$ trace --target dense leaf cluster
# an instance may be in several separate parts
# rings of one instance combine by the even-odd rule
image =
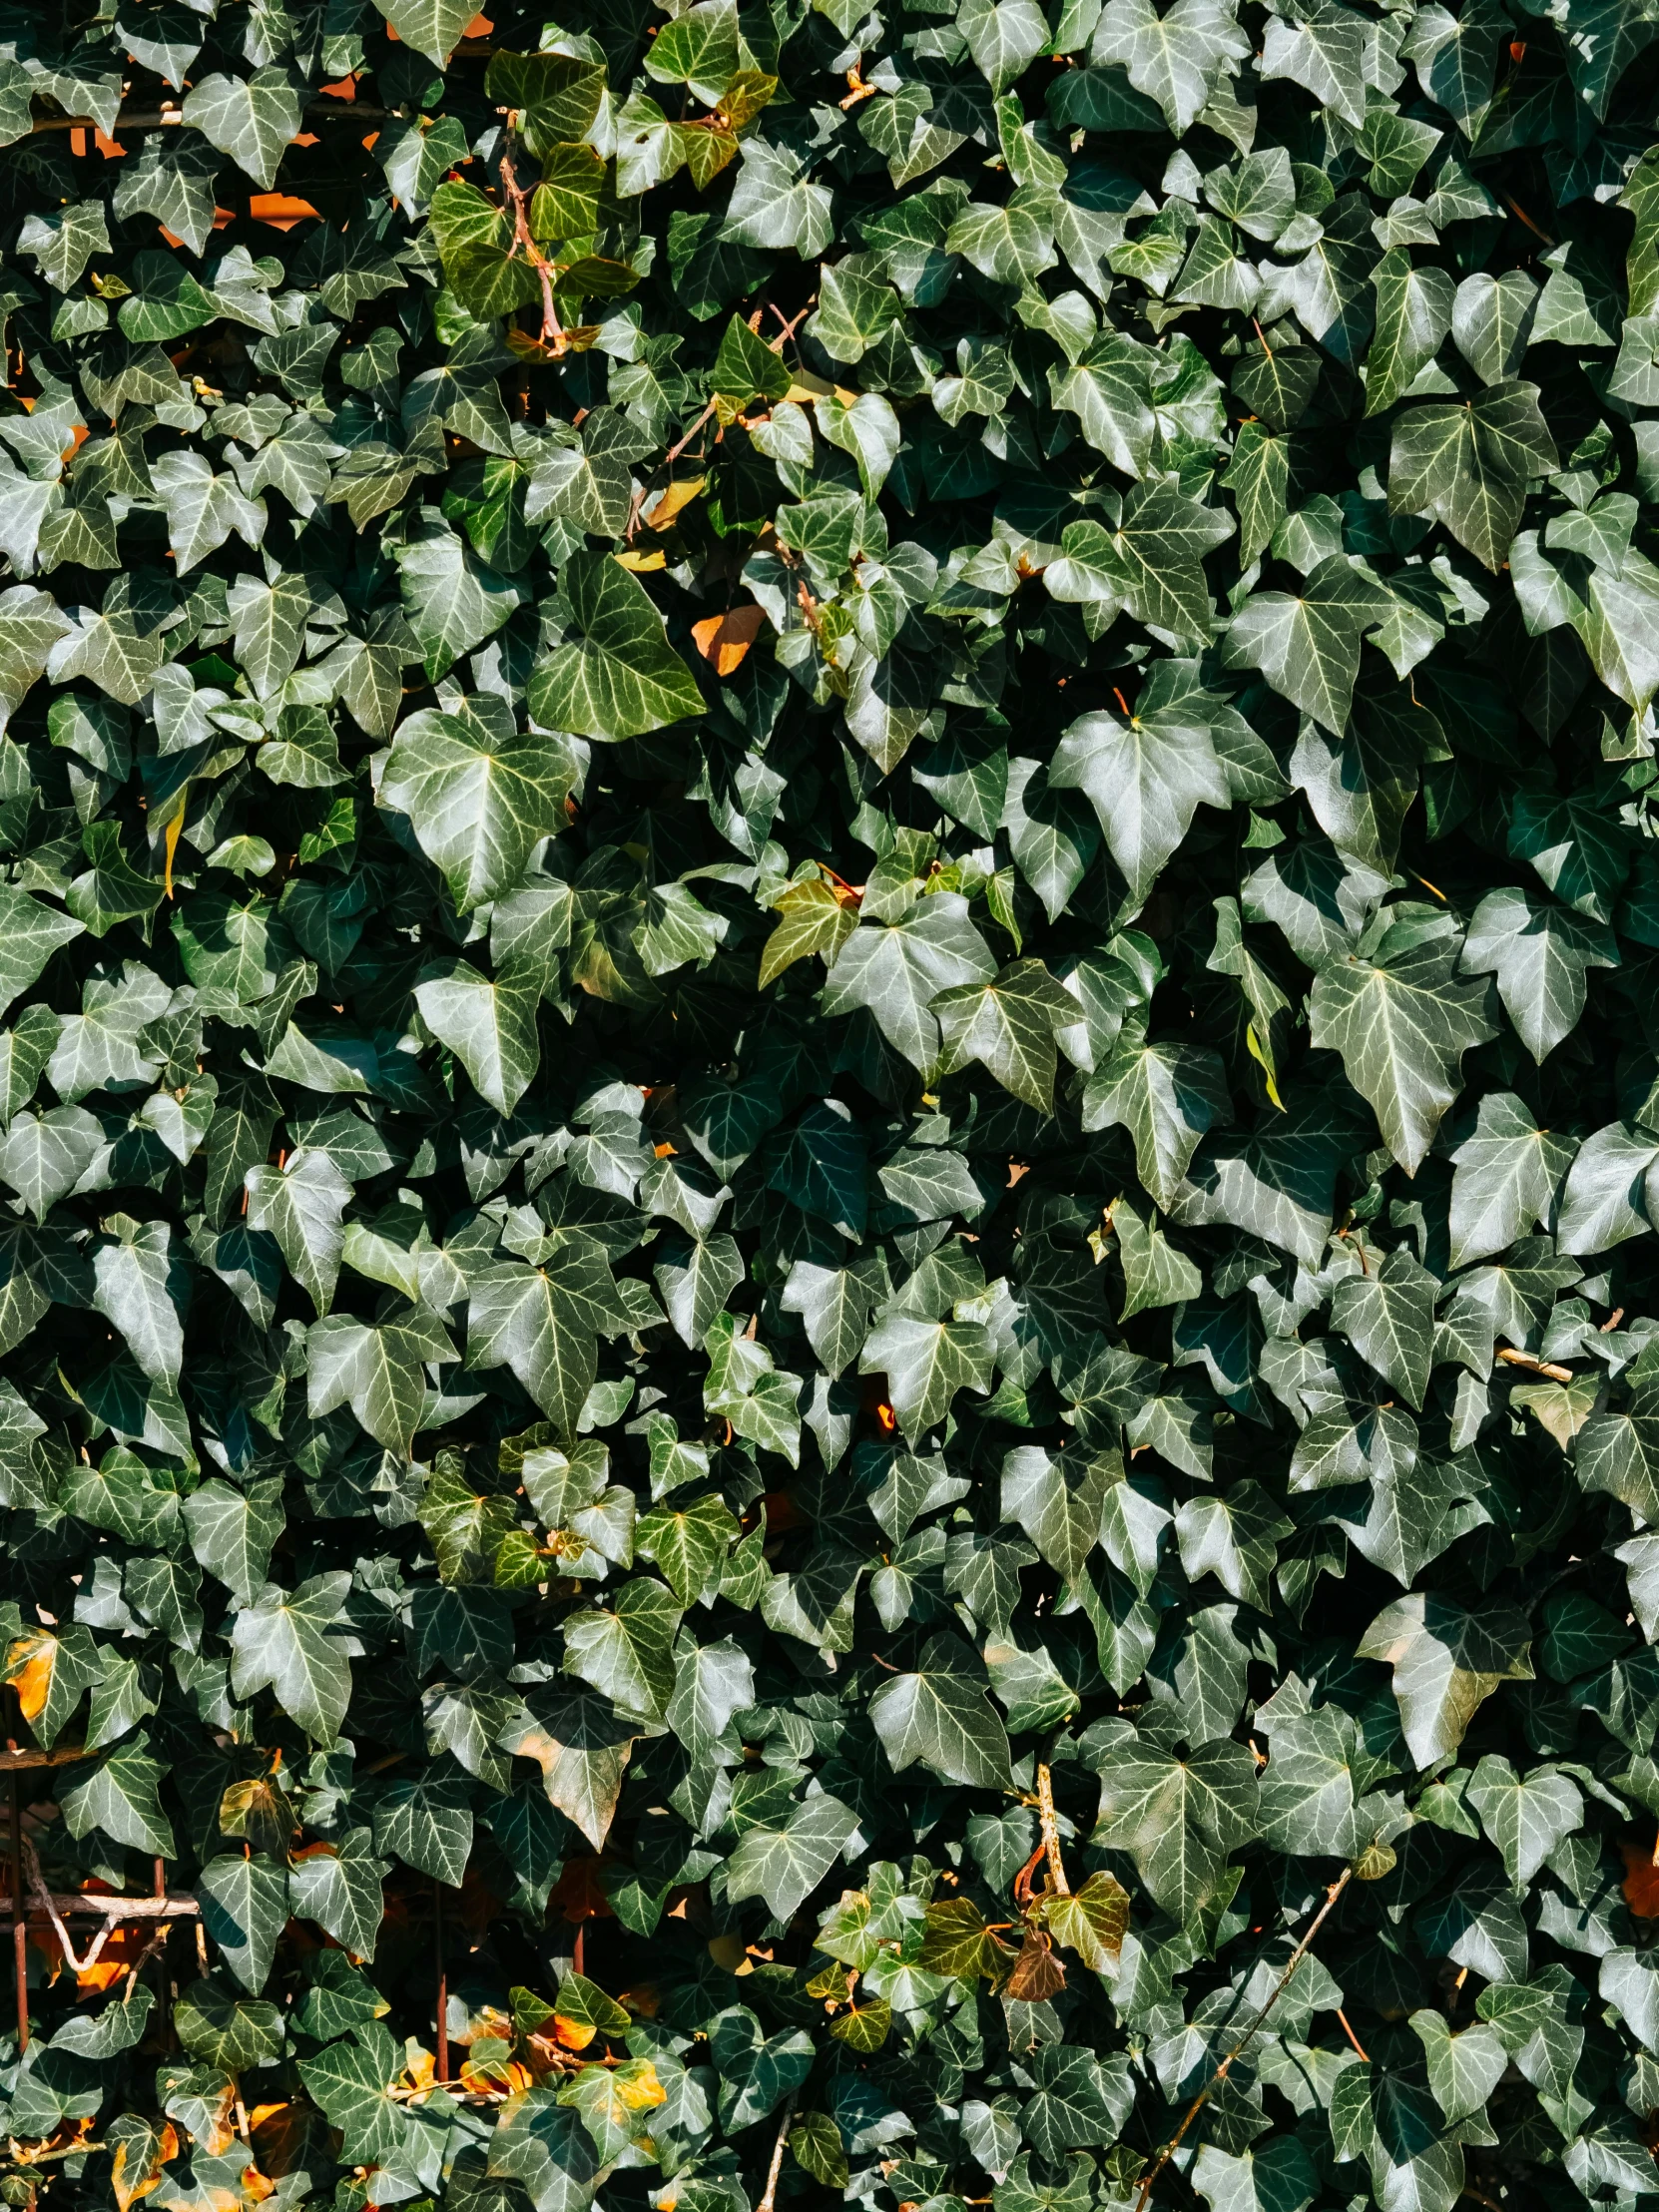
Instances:
[[[18,1856],[32,1891],[170,1886],[202,1901],[202,1936],[124,1932],[77,1971],[38,1913],[28,1944],[31,2039],[0,2044],[1,2198],[186,2212],[442,2203],[459,2212],[738,2212],[845,2195],[871,2212],[1169,2209],[1561,2212],[1652,2198],[1659,2091],[1659,168],[1655,0],[570,0],[561,15],[461,0],[7,0],[0,8],[0,1650],[25,1750]],[[1168,2165],[1153,2163],[1336,1892],[1314,1945]]]

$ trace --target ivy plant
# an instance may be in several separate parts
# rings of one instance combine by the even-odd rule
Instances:
[[[0,99],[0,1630],[23,2015],[0,2044],[0,2199],[130,2210],[769,2212],[844,2199],[871,2212],[1618,2211],[1659,2191],[1659,7],[1638,0],[2,0]],[[154,1897],[174,1916],[100,1926],[81,1893]]]

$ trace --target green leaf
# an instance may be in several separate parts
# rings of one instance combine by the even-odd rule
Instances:
[[[985,1694],[983,1676],[971,1651],[956,1638],[936,1635],[923,1649],[918,1670],[885,1678],[868,1698],[868,1714],[894,1774],[919,1762],[944,1779],[969,1787],[999,1789],[1009,1786],[1008,1739]]]
[[[650,1722],[660,1721],[675,1685],[673,1646],[683,1609],[666,1588],[650,1579],[636,1578],[624,1583],[611,1604],[571,1616],[564,1625],[565,1671],[584,1680],[609,1699],[623,1715]]]
[[[431,61],[439,70],[445,69],[472,16],[462,13],[463,0],[392,0],[380,10],[400,40]]]
[[[434,683],[460,658],[499,630],[523,601],[523,587],[486,566],[460,537],[446,528],[428,531],[395,549],[403,609],[410,631],[423,653],[427,675]]]
[[[1522,889],[1508,887],[1487,893],[1473,912],[1460,961],[1467,972],[1495,974],[1500,998],[1511,1025],[1539,1064],[1574,1029],[1585,1005],[1587,968],[1617,966],[1618,956],[1611,934],[1591,920]]]
[[[827,1012],[838,1013],[866,1007],[885,1036],[914,1067],[927,1070],[937,1062],[942,1042],[939,1018],[932,1010],[933,1001],[944,991],[992,983],[998,969],[970,916],[966,899],[953,892],[938,892],[919,904],[910,918],[893,922],[863,923],[846,939],[830,973],[823,1000]]]
[[[401,2107],[386,2094],[399,2074],[401,2062],[389,2033],[378,2020],[371,2020],[299,2063],[304,2086],[331,2124],[341,2130],[341,2155],[377,2164],[397,2159],[405,2150],[409,2124]]]
[[[263,1988],[272,1968],[277,1940],[288,1915],[288,1887],[286,1870],[258,1855],[248,1858],[224,1856],[210,1861],[199,1877],[204,1926],[239,1981],[256,1994]]]
[[[1106,1847],[1128,1851],[1153,1901],[1183,1924],[1190,1922],[1224,1882],[1227,1853],[1249,1841],[1256,1829],[1258,1794],[1253,1761],[1241,1745],[1220,1741],[1205,1745],[1185,1760],[1146,1745],[1114,1748],[1102,1769],[1100,1811],[1094,1839]]]
[[[172,1827],[161,1803],[160,1790],[166,1769],[152,1754],[148,1739],[142,1732],[118,1745],[86,1778],[65,1792],[60,1803],[71,1836],[84,1837],[96,1826],[115,1842],[146,1852],[173,1858],[176,1848]]]
[[[250,1168],[246,1179],[249,1228],[273,1234],[290,1270],[307,1291],[318,1314],[325,1314],[331,1303],[343,1244],[342,1217],[353,1191],[327,1152],[300,1147],[291,1152],[281,1169],[266,1165]]]
[[[308,1406],[311,1419],[319,1420],[336,1407],[348,1403],[360,1426],[375,1440],[405,1459],[410,1455],[414,1433],[421,1425],[426,1392],[425,1365],[455,1360],[457,1355],[442,1325],[414,1307],[368,1326],[342,1315],[330,1315],[314,1323],[306,1335]]]
[[[314,1741],[326,1745],[336,1740],[350,1694],[350,1658],[355,1640],[337,1628],[349,1584],[349,1575],[332,1571],[306,1580],[290,1591],[269,1583],[254,1603],[238,1612],[231,1632],[233,1689],[239,1698],[247,1698],[265,1687],[273,1688],[281,1706]]]
[[[1274,689],[1339,737],[1347,726],[1359,672],[1361,637],[1382,617],[1387,601],[1377,585],[1342,554],[1333,554],[1310,571],[1301,594],[1255,592],[1231,624],[1224,650],[1226,665],[1259,669]]]
[[[1565,1774],[1542,1771],[1519,1777],[1506,1759],[1489,1754],[1479,1761],[1466,1794],[1492,1844],[1498,1849],[1516,1892],[1525,1891],[1557,1844],[1580,1826],[1584,1801],[1574,1783]]]
[[[1403,1246],[1389,1253],[1376,1273],[1349,1277],[1337,1285],[1331,1302],[1331,1326],[1345,1334],[1363,1358],[1420,1411],[1427,1388],[1433,1349],[1434,1305],[1438,1285]]]
[[[1452,324],[1455,289],[1448,275],[1434,268],[1414,268],[1405,249],[1396,247],[1385,254],[1373,273],[1372,282],[1377,294],[1377,332],[1367,358],[1367,415],[1382,413],[1409,390],[1421,369],[1433,359]]]
[[[1406,1743],[1420,1770],[1456,1749],[1476,1711],[1504,1680],[1531,1680],[1529,1628],[1524,1616],[1501,1604],[1488,1604],[1473,1612],[1439,1593],[1418,1593],[1395,1601],[1377,1616],[1358,1647],[1360,1656],[1382,1660],[1392,1667],[1394,1694]]]
[[[1107,712],[1084,716],[1064,733],[1049,776],[1052,785],[1083,790],[1097,811],[1108,844],[1138,906],[1186,834],[1201,802],[1226,809],[1232,798],[1204,708],[1208,695],[1200,695],[1121,722]]]
[[[1219,1057],[1208,1047],[1178,1043],[1160,1044],[1124,1041],[1089,1081],[1084,1094],[1084,1128],[1126,1127],[1134,1140],[1139,1177],[1159,1205],[1172,1205],[1194,1153],[1210,1128],[1231,1118],[1225,1075]]]
[[[1411,409],[1397,419],[1393,428],[1387,483],[1389,512],[1421,515],[1444,524],[1456,541],[1494,572],[1502,567],[1519,525],[1529,479],[1557,467],[1559,458],[1538,406],[1537,386],[1508,380],[1494,385],[1462,405],[1428,404]]]
[[[463,715],[426,708],[407,718],[398,730],[377,795],[379,805],[406,816],[423,851],[442,872],[458,910],[466,911],[521,881],[534,845],[563,826],[566,799],[574,768],[562,744],[544,735],[519,735],[505,718],[482,709]]]
[[[275,2003],[241,1996],[234,1987],[209,1976],[184,1989],[173,2009],[174,2026],[184,2047],[203,2062],[234,2074],[273,2060],[282,2051],[285,2021]]]
[[[561,571],[561,584],[579,637],[558,647],[532,674],[529,698],[531,714],[542,726],[608,742],[636,737],[703,712],[703,698],[689,670],[664,635],[661,619],[640,582],[605,554],[574,554]]]
[[[371,1832],[364,1827],[347,1830],[335,1843],[291,1863],[289,1874],[289,1903],[294,1916],[312,1921],[348,1952],[372,1960],[383,1909],[382,1882],[388,1866],[376,1856]]]
[[[759,1826],[745,1830],[728,1864],[728,1893],[735,1903],[749,1897],[762,1896],[776,1920],[789,1922],[818,1887],[857,1830],[856,1816],[836,1798],[822,1794],[808,1797],[790,1808],[787,1819],[777,1827]]]
[[[596,1375],[596,1331],[620,1326],[615,1287],[602,1249],[578,1235],[542,1269],[509,1262],[484,1268],[471,1278],[466,1363],[470,1369],[509,1366],[546,1416],[567,1435],[574,1434]]]
[[[1351,1083],[1371,1103],[1386,1146],[1408,1173],[1415,1174],[1443,1114],[1456,1095],[1463,1053],[1496,1032],[1485,1010],[1486,986],[1455,979],[1455,951],[1433,939],[1379,964],[1351,955],[1320,970],[1310,1001],[1310,1035],[1317,1048],[1339,1051]]]
[[[424,1024],[459,1057],[477,1091],[503,1116],[511,1116],[541,1063],[536,1023],[543,978],[540,964],[532,960],[507,963],[491,978],[458,956],[424,971],[413,993]]]
[[[1573,1141],[1537,1127],[1521,1100],[1512,1093],[1496,1092],[1481,1100],[1474,1129],[1451,1156],[1454,1163],[1449,1218],[1451,1266],[1458,1267],[1508,1247],[1532,1227],[1547,1222],[1574,1150]]]
[[[204,1569],[226,1585],[241,1605],[253,1604],[266,1581],[272,1552],[285,1525],[280,1479],[256,1480],[244,1489],[214,1476],[184,1500],[182,1509],[194,1554]]]
[[[1109,0],[1095,34],[1090,57],[1096,63],[1117,63],[1126,69],[1131,85],[1161,105],[1172,132],[1184,134],[1208,100],[1212,78],[1224,60],[1239,60],[1249,49],[1228,7],[1219,0],[1177,0],[1161,18],[1151,0]]]
[[[301,106],[285,70],[266,66],[245,79],[216,74],[196,81],[184,104],[184,122],[200,131],[211,145],[229,157],[265,190],[271,190],[288,143],[299,133]]]

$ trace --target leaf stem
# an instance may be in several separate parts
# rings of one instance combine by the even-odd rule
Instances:
[[[774,2212],[775,2203],[786,2142],[795,2111],[796,2101],[793,2095],[786,2104],[774,2144],[765,2188],[757,2212]]]
[[[1141,2183],[1134,2212],[1146,2212],[1155,2183],[1180,2146],[1200,2112],[1237,2059],[1248,2048],[1274,2008],[1353,1876],[1352,1864],[1328,1890],[1326,1901],[1288,1962],[1278,1982],[1244,2034],[1223,2059],[1189,2107],[1177,2131]]]
[[[1051,1888],[1062,1897],[1070,1895],[1069,1885],[1064,1868],[1052,1792],[1051,1770],[1047,1764],[1039,1764],[1036,1773],[1040,1830],[1048,1861]]]

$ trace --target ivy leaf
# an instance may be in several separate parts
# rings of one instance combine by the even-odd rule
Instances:
[[[286,1870],[258,1855],[248,1858],[227,1855],[208,1862],[199,1878],[205,1929],[244,1987],[258,1994],[270,1975],[277,1940],[288,1915],[288,1887]]]
[[[1393,1688],[1405,1740],[1420,1770],[1457,1748],[1473,1715],[1503,1680],[1531,1680],[1530,1637],[1525,1617],[1505,1606],[1492,1603],[1472,1612],[1441,1594],[1416,1593],[1391,1603],[1372,1623],[1359,1647],[1360,1656],[1382,1660],[1393,1668]]]
[[[229,1588],[241,1605],[252,1605],[266,1582],[271,1554],[285,1525],[280,1479],[257,1480],[243,1489],[215,1476],[184,1499],[182,1508],[193,1552],[201,1565]]]
[[[1377,331],[1367,361],[1367,415],[1382,413],[1409,390],[1421,369],[1433,359],[1452,324],[1455,288],[1443,270],[1414,267],[1406,250],[1397,246],[1385,254],[1371,276],[1377,296]]]
[[[952,892],[938,892],[924,901],[909,920],[861,925],[843,944],[823,993],[826,1011],[836,1014],[865,1006],[894,1047],[919,1070],[931,1067],[939,1056],[941,1031],[931,1004],[943,991],[993,983],[998,968],[968,913],[967,900]]]
[[[1537,405],[1537,387],[1518,380],[1494,384],[1463,405],[1426,404],[1407,411],[1395,421],[1389,458],[1388,499],[1390,513],[1420,514],[1444,524],[1456,540],[1493,572],[1501,568],[1520,522],[1528,479],[1558,466],[1557,451]]]
[[[264,190],[271,190],[287,145],[299,133],[301,106],[286,72],[274,66],[258,69],[246,79],[214,74],[196,82],[184,104],[184,123],[202,132],[209,143],[244,169]]]
[[[423,851],[443,873],[458,908],[463,912],[519,882],[535,844],[560,827],[573,770],[568,756],[554,739],[520,735],[498,714],[477,711],[461,716],[427,708],[406,719],[398,730],[377,795],[380,805],[406,815]]]
[[[568,1435],[573,1435],[596,1376],[595,1332],[619,1325],[615,1286],[603,1251],[596,1245],[578,1236],[544,1268],[508,1263],[484,1268],[471,1280],[466,1361],[469,1369],[509,1366],[546,1415]]]
[[[1189,1922],[1222,1882],[1227,1852],[1247,1842],[1255,1832],[1258,1795],[1253,1761],[1236,1744],[1215,1741],[1184,1760],[1148,1746],[1114,1748],[1103,1770],[1097,1842],[1129,1852],[1154,1902],[1183,1924]]]
[[[1474,1130],[1451,1156],[1454,1163],[1449,1219],[1451,1266],[1458,1267],[1508,1247],[1532,1227],[1547,1222],[1574,1151],[1573,1141],[1537,1127],[1521,1100],[1513,1093],[1495,1092],[1481,1101]]]
[[[891,1768],[896,1774],[919,1762],[943,1778],[969,1787],[999,1789],[1009,1786],[1008,1740],[985,1695],[982,1673],[971,1651],[956,1638],[936,1635],[923,1649],[919,1669],[885,1678],[868,1699],[869,1716]]]
[[[728,1864],[728,1891],[735,1901],[761,1895],[777,1920],[790,1921],[833,1865],[857,1829],[856,1816],[834,1797],[820,1793],[793,1806],[781,1827],[752,1827],[743,1834]]]
[[[1347,726],[1360,664],[1360,640],[1386,612],[1386,600],[1376,584],[1341,554],[1333,554],[1312,569],[1300,594],[1266,592],[1253,594],[1229,630],[1224,651],[1228,666],[1258,668],[1275,690],[1338,736]]]
[[[536,1022],[543,977],[538,962],[507,963],[493,979],[458,956],[423,972],[414,992],[425,1025],[460,1058],[476,1090],[504,1117],[510,1117],[535,1075],[541,1058]]]
[[[401,2068],[397,2050],[382,2022],[373,2019],[299,2063],[304,2085],[331,2124],[342,2131],[342,2154],[377,2164],[397,2158],[405,2152],[408,2126],[403,2109],[387,2095]]]
[[[271,1686],[286,1712],[317,1742],[327,1745],[336,1739],[350,1693],[350,1657],[355,1639],[336,1629],[349,1585],[349,1575],[332,1572],[306,1580],[290,1591],[269,1583],[255,1602],[238,1613],[231,1632],[233,1685],[240,1698]]]
[[[1585,970],[1619,964],[1611,934],[1592,920],[1522,889],[1508,887],[1486,893],[1471,917],[1460,964],[1470,973],[1494,973],[1503,1007],[1519,1037],[1539,1063],[1573,1030],[1585,1006]]]
[[[289,1904],[294,1915],[314,1922],[344,1949],[361,1958],[373,1959],[383,1909],[382,1880],[388,1868],[376,1855],[371,1830],[356,1827],[343,1834],[337,1841],[295,1860],[289,1870]]]
[[[1090,56],[1094,62],[1121,64],[1135,89],[1159,103],[1174,134],[1183,135],[1207,102],[1212,79],[1222,61],[1241,58],[1248,49],[1230,10],[1218,0],[1177,0],[1162,17],[1149,0],[1109,0],[1095,34]]]
[[[942,1047],[941,1071],[955,1070],[976,1059],[1013,1095],[1045,1114],[1052,1111],[1057,1032],[1075,1020],[1075,1002],[1039,960],[1009,962],[988,985],[972,984],[938,993],[929,1010],[939,1022]]]
[[[688,668],[664,637],[661,621],[642,585],[610,556],[575,554],[561,572],[561,584],[581,637],[560,647],[532,673],[530,712],[545,727],[609,742],[639,736],[703,711],[703,698]]]
[[[86,1778],[64,1793],[61,1805],[71,1836],[84,1837],[96,1826],[117,1843],[169,1858],[177,1853],[172,1827],[161,1802],[160,1792],[165,1770],[152,1753],[147,1736],[142,1732],[118,1744]]]
[[[1310,1002],[1310,1034],[1316,1047],[1339,1051],[1352,1084],[1372,1105],[1384,1140],[1396,1160],[1413,1175],[1424,1156],[1441,1117],[1456,1095],[1463,1053],[1495,1033],[1485,1009],[1485,986],[1455,979],[1455,950],[1432,941],[1408,948],[1394,959],[1376,963],[1351,955],[1320,970]]]
[[[360,1426],[387,1448],[406,1458],[422,1419],[426,1390],[425,1365],[457,1358],[446,1331],[434,1318],[413,1307],[368,1326],[339,1314],[316,1321],[307,1334],[308,1408],[313,1421],[348,1403]]]
[[[328,1152],[300,1147],[290,1153],[282,1168],[260,1166],[249,1169],[246,1180],[249,1228],[272,1233],[295,1278],[304,1286],[318,1314],[327,1313],[336,1284],[343,1241],[342,1217],[353,1191]]]
[[[1489,1754],[1479,1761],[1467,1791],[1468,1801],[1478,1815],[1487,1834],[1500,1853],[1516,1892],[1525,1890],[1557,1844],[1579,1826],[1583,1809],[1582,1796],[1565,1774],[1542,1772],[1519,1778],[1506,1759]]]
[[[582,1678],[611,1700],[621,1714],[647,1721],[661,1721],[675,1682],[673,1648],[682,1608],[662,1585],[642,1577],[626,1581],[611,1604],[572,1616],[565,1625],[565,1670]]]
[[[1099,814],[1105,837],[1137,903],[1141,902],[1169,857],[1186,835],[1200,803],[1227,808],[1232,796],[1205,717],[1172,705],[1122,723],[1106,712],[1085,716],[1067,729],[1057,750],[1049,779],[1056,787],[1083,789]]]
[[[1140,1179],[1161,1206],[1172,1205],[1194,1153],[1210,1128],[1231,1118],[1224,1071],[1218,1056],[1208,1047],[1184,1044],[1154,1044],[1125,1040],[1089,1081],[1084,1094],[1084,1125],[1087,1130],[1124,1126],[1133,1137]]]

